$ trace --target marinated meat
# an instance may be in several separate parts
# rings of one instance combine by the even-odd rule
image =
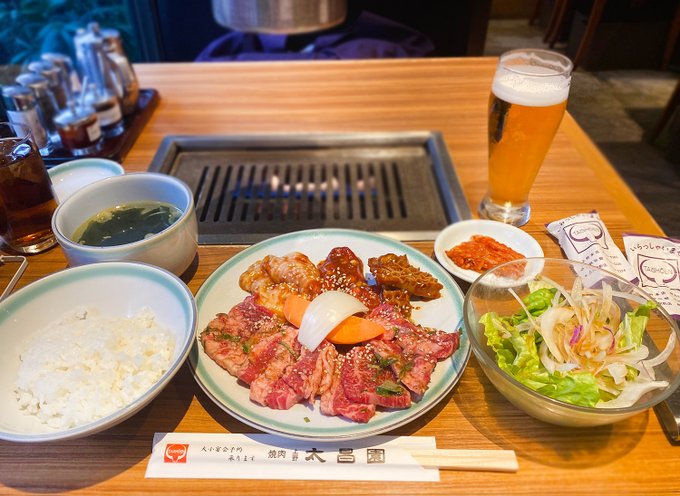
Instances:
[[[300,358],[286,370],[283,380],[301,399],[313,401],[320,387],[323,378],[325,365],[324,360],[322,355],[327,347],[333,347],[329,342],[325,341],[314,351],[311,351],[305,347],[302,347]]]
[[[324,291],[333,290],[338,290],[350,294],[358,299],[370,309],[376,307],[381,303],[380,296],[376,290],[368,284],[365,278],[363,262],[348,247],[336,247],[331,250],[325,260],[319,264],[319,270],[323,280],[323,285]]]
[[[409,294],[429,299],[440,298],[442,286],[431,274],[424,272],[410,264],[405,254],[400,256],[390,253],[377,258],[369,258],[368,263],[371,272],[375,277],[377,282],[382,285],[389,288],[394,288],[405,289]]]
[[[268,255],[263,259],[253,263],[239,278],[239,286],[244,290],[249,292],[255,296],[258,303],[273,311],[279,316],[283,316],[283,306],[287,297],[294,294],[300,294],[311,300],[320,293],[322,288],[321,275],[315,265],[303,254],[295,252],[281,257]]]
[[[240,277],[239,284],[242,289],[251,293],[258,304],[263,306],[282,317],[283,315],[283,306],[287,297],[298,292],[289,284],[285,283],[279,284],[275,283],[265,268],[262,261],[257,261],[250,266]]]
[[[271,386],[267,393],[263,404],[269,408],[281,410],[287,410],[299,402],[301,398],[282,378],[278,378]]]
[[[366,423],[375,415],[376,409],[376,404],[360,403],[353,402],[346,397],[341,378],[341,371],[344,361],[342,356],[339,356],[336,366],[331,376],[330,387],[321,395],[320,406],[320,410],[322,414],[332,416],[342,416],[359,423]]]
[[[229,373],[236,376],[248,365],[249,340],[254,333],[262,332],[266,334],[279,330],[280,322],[268,309],[256,304],[254,297],[248,297],[242,302],[232,308],[228,314],[220,313],[210,322],[200,336],[206,354]]]
[[[381,324],[391,332],[383,334],[383,340],[394,340],[402,349],[404,353],[421,356],[435,360],[440,360],[450,357],[459,346],[459,332],[448,333],[438,330],[422,328],[405,319],[392,305],[384,304],[370,312],[366,318]]]
[[[294,252],[280,257],[270,255],[265,257],[262,262],[263,269],[268,273],[275,284],[288,284],[294,288],[299,294],[313,300],[322,290],[321,274],[318,269],[309,259],[306,255],[298,252]]]
[[[248,354],[248,363],[236,376],[248,385],[269,366],[269,362],[273,360],[280,348],[279,344],[283,338],[283,332],[274,332],[267,335],[262,335],[258,333],[256,343],[252,345]]]
[[[410,300],[406,289],[396,287],[375,289],[364,280],[363,264],[349,248],[342,247],[333,249],[317,269],[303,254],[295,253],[281,257],[268,256],[250,266],[239,280],[241,287],[253,294],[224,314],[217,314],[200,336],[206,354],[227,371],[249,386],[251,401],[275,409],[287,409],[304,400],[313,404],[319,396],[321,414],[342,416],[356,422],[366,422],[375,415],[376,407],[393,408],[408,408],[412,402],[412,395],[420,396],[426,391],[437,362],[450,356],[459,346],[459,335],[424,328],[413,323],[393,304],[380,302],[386,298],[410,310]],[[319,291],[338,289],[357,296],[372,309],[365,318],[375,321],[387,330],[382,335],[361,346],[355,346],[341,355],[334,345],[325,340],[314,352],[302,346],[297,339],[297,330],[278,316],[288,294],[302,294],[312,299]],[[375,266],[384,269],[394,255],[389,255]]]
[[[383,366],[369,346],[358,346],[351,349],[345,357],[341,372],[341,381],[346,397],[350,400],[357,403],[366,403],[391,408],[408,408],[411,404],[411,397],[408,391],[399,384],[388,364]]]
[[[451,356],[459,346],[459,332],[447,333],[441,331],[428,329],[418,326],[406,319],[392,306],[387,304],[375,309],[367,315],[368,319],[378,322],[390,331],[391,335],[387,338],[371,340],[370,344],[377,355],[382,359],[387,361],[402,384],[415,394],[422,395],[427,389],[431,379],[431,375],[436,366],[437,361],[445,359]]]
[[[436,365],[436,361],[422,356],[405,354],[399,345],[392,341],[386,341],[375,339],[370,342],[371,349],[376,355],[382,364],[391,368],[394,374],[402,384],[415,394],[419,395],[423,395],[428,388],[432,372]]]
[[[250,383],[250,399],[263,405],[278,409],[288,409],[299,400],[299,396],[290,393],[281,379],[286,369],[298,359],[300,346],[296,338],[298,332],[279,333],[280,337],[275,346],[273,355],[266,362],[266,366]],[[268,344],[265,352],[257,357],[258,364],[252,370],[258,370],[261,360],[266,359],[271,348]]]
[[[381,295],[383,303],[388,303],[394,306],[403,316],[408,318],[411,316],[413,307],[412,307],[409,293],[404,289],[383,289]]]

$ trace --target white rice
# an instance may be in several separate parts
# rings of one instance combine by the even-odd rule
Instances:
[[[116,318],[101,316],[96,309],[78,308],[35,334],[23,343],[20,350],[20,364],[15,384],[15,392],[21,409],[37,417],[41,422],[58,429],[70,428],[85,424],[106,416],[128,405],[141,396],[168,370],[174,350],[175,340],[171,332],[158,326],[151,310],[145,308],[132,318]]]

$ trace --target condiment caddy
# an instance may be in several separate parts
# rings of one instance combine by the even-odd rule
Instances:
[[[10,122],[29,126],[35,137],[42,157],[48,167],[74,158],[88,156],[109,158],[122,161],[158,104],[158,92],[152,89],[141,89],[131,64],[123,49],[120,33],[112,29],[101,29],[97,23],[90,23],[86,29],[79,29],[74,39],[77,72],[70,57],[60,53],[43,53],[40,60],[29,63],[25,72],[18,76],[15,84],[2,87],[1,96]]]

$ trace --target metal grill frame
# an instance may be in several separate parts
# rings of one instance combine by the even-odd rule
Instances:
[[[170,174],[185,180],[193,190],[199,223],[199,244],[250,244],[290,231],[323,227],[350,228],[376,232],[404,241],[433,240],[441,229],[452,222],[471,218],[469,208],[442,136],[436,131],[380,133],[327,133],[213,136],[170,135],[163,139],[148,170]],[[354,186],[356,171],[366,175],[372,187],[369,195],[348,197],[343,201],[332,196],[331,177],[345,179]],[[287,173],[299,174],[294,181],[303,186],[296,197],[289,192],[285,200],[261,186],[273,180],[275,167],[278,180]],[[355,215],[370,208],[378,218]],[[376,202],[375,183],[381,191],[380,206]],[[274,206],[265,203],[269,198],[285,204]],[[405,197],[418,204],[403,204]],[[311,169],[324,171],[325,179]],[[253,183],[263,190],[253,192]],[[242,193],[242,204],[234,203]],[[306,198],[309,210],[304,210]],[[280,182],[290,184],[288,178]],[[349,218],[339,216],[349,213]],[[384,171],[385,167],[396,171]],[[269,210],[263,215],[262,208]]]

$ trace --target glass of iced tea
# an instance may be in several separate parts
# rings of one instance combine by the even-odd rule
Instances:
[[[56,241],[51,229],[51,219],[56,206],[50,179],[42,159],[33,141],[29,128],[23,125],[0,122],[0,237],[9,248],[21,253],[37,253],[54,245]]]
[[[519,226],[526,223],[530,216],[529,193],[562,119],[566,108],[573,65],[567,57],[551,51],[538,49],[520,49],[507,52],[501,56],[494,78],[489,103],[488,137],[489,149],[489,189],[479,208],[479,216]]]

